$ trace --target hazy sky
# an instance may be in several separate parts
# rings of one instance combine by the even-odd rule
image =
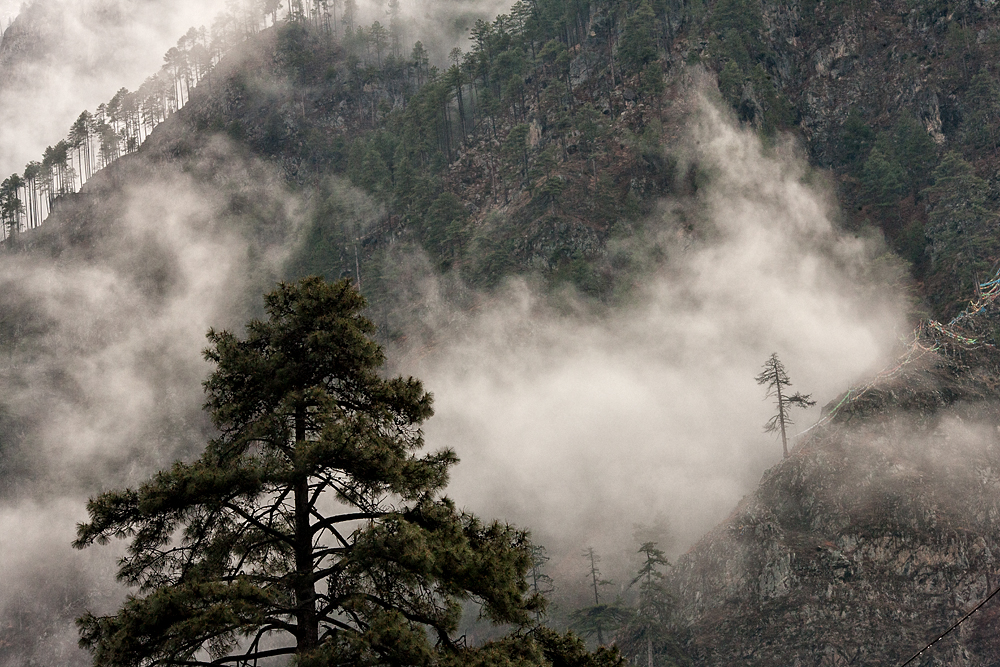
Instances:
[[[22,4],[22,0],[0,0],[0,31],[6,29],[8,22],[16,16]]]

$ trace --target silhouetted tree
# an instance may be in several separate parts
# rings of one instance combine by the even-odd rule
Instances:
[[[637,665],[644,656],[647,667],[691,664],[685,655],[671,625],[674,601],[666,586],[664,570],[671,566],[662,550],[657,549],[655,542],[644,542],[637,551],[644,555],[644,561],[628,588],[638,587],[638,601],[627,621],[618,632],[617,643],[626,656],[631,656]]]
[[[784,459],[789,456],[787,443],[786,426],[794,423],[789,416],[789,411],[792,406],[805,407],[815,405],[815,401],[810,400],[810,395],[804,395],[797,392],[790,395],[783,393],[782,389],[792,386],[783,364],[773,352],[763,366],[762,372],[756,376],[755,380],[760,385],[767,386],[766,398],[774,397],[777,410],[776,414],[767,422],[764,428],[765,432],[780,432],[782,442]]]
[[[596,636],[597,641],[600,646],[605,644],[604,631],[612,632],[628,615],[628,611],[617,605],[601,604],[600,589],[613,583],[601,578],[601,573],[598,567],[601,559],[591,546],[583,555],[588,562],[589,566],[588,576],[594,597],[594,604],[574,611],[570,615],[570,628],[586,637]]]
[[[0,184],[0,223],[4,228],[6,236],[13,236],[18,231],[23,204],[21,192],[24,182],[20,175],[14,173]]]
[[[532,562],[528,577],[532,593],[544,597],[553,592],[554,587],[552,578],[544,572],[544,566],[551,558],[547,556],[545,548],[539,545],[532,545]],[[542,610],[540,609],[535,612],[536,622],[541,622]]]
[[[487,620],[525,625],[542,601],[529,593],[525,576],[533,561],[526,533],[500,523],[485,524],[440,495],[456,457],[450,449],[418,456],[423,441],[420,424],[432,414],[431,397],[416,379],[381,375],[384,353],[372,339],[374,325],[362,315],[367,303],[346,279],[331,285],[316,277],[280,286],[265,297],[267,321],[250,320],[243,339],[226,331],[210,331],[206,357],[216,368],[205,384],[210,412],[219,434],[193,463],[177,462],[137,488],[106,492],[88,502],[89,522],[79,526],[77,548],[116,537],[131,539],[118,579],[139,589],[113,616],[80,618],[81,643],[94,653],[95,665],[136,667],[165,664],[201,665],[252,662],[273,656],[296,655],[297,664],[365,665],[478,664],[460,659],[463,649],[454,637],[464,599],[477,599]]]

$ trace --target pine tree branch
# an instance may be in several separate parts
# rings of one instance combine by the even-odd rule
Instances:
[[[246,521],[250,523],[265,533],[293,547],[295,546],[295,542],[293,538],[267,525],[262,523],[255,517],[249,514],[231,502],[223,503],[223,506],[237,514]]]

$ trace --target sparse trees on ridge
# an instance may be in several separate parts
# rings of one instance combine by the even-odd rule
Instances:
[[[22,189],[24,185],[23,179],[15,173],[0,183],[0,223],[9,237],[17,232],[21,213],[23,209]]]
[[[764,363],[762,371],[755,378],[756,383],[767,387],[766,398],[775,397],[776,414],[769,419],[764,428],[766,433],[780,432],[783,448],[783,457],[788,459],[789,453],[787,443],[786,427],[793,423],[789,413],[791,407],[807,407],[815,405],[815,401],[810,400],[810,395],[798,393],[790,394],[784,390],[792,384],[782,363],[775,352]]]

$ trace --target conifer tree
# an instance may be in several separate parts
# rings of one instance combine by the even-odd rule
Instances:
[[[783,365],[778,358],[777,353],[772,353],[755,379],[758,384],[767,386],[766,398],[774,397],[777,412],[766,424],[764,428],[766,433],[780,432],[783,448],[783,457],[787,459],[789,455],[787,443],[786,426],[794,423],[789,416],[789,408],[793,406],[804,407],[815,405],[815,401],[810,400],[810,395],[798,393],[791,394],[783,393],[783,389],[792,385]]]
[[[605,642],[605,631],[613,632],[617,627],[628,615],[626,610],[616,604],[601,603],[600,589],[613,583],[603,579],[599,567],[600,557],[591,546],[582,556],[589,562],[589,570],[587,576],[590,582],[594,598],[594,604],[574,611],[570,616],[570,628],[578,632],[585,637],[595,636],[599,646],[603,646]]]
[[[488,621],[525,625],[541,601],[529,593],[525,577],[533,561],[526,533],[461,512],[441,493],[456,458],[450,449],[422,455],[421,423],[431,415],[431,397],[417,379],[379,375],[384,353],[371,338],[375,326],[361,314],[367,304],[346,279],[331,285],[316,277],[280,286],[265,297],[267,320],[250,320],[244,339],[226,331],[210,331],[206,357],[216,368],[205,384],[208,408],[219,434],[193,463],[178,462],[138,487],[102,493],[88,503],[89,521],[79,526],[76,548],[115,538],[130,539],[127,555],[120,561],[119,580],[138,589],[113,616],[100,617],[89,613],[80,619],[81,641],[101,667],[247,664],[275,656],[295,656],[297,665],[400,665],[463,664],[463,649],[454,638],[463,600],[476,599]]]
[[[653,542],[644,542],[637,551],[645,557],[642,565],[628,587],[638,589],[638,600],[631,616],[618,633],[619,643],[624,654],[632,657],[635,664],[644,664],[648,667],[656,665],[682,665],[690,662],[684,653],[671,626],[674,601],[666,586],[664,570],[671,566],[662,550]]]
[[[532,546],[532,563],[528,577],[531,588],[531,592],[540,596],[546,596],[554,590],[554,583],[551,577],[543,571],[545,564],[549,562],[550,558],[546,553],[545,548],[539,545]],[[537,622],[541,623],[541,618],[542,610],[537,610],[535,616]]]
[[[932,296],[932,302],[946,312],[953,311],[962,303],[963,295],[978,284],[982,276],[992,273],[994,260],[1000,247],[995,231],[998,218],[997,213],[988,207],[989,187],[985,180],[977,176],[972,165],[955,151],[946,154],[939,165],[932,173],[933,185],[923,190],[931,207],[925,231],[928,243],[932,270],[942,285]]]
[[[0,184],[0,223],[3,227],[7,237],[12,236],[18,231],[23,204],[20,194],[20,190],[24,185],[23,179],[17,174],[13,174]]]

